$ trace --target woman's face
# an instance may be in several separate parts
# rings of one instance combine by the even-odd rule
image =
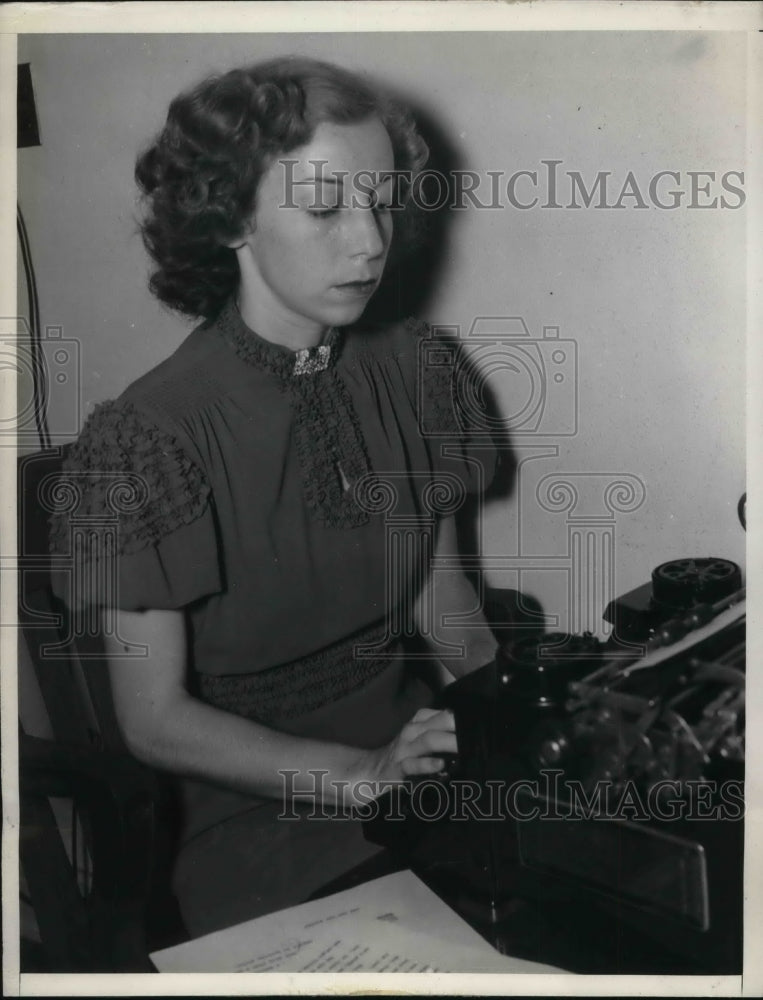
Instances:
[[[327,327],[347,325],[359,318],[382,276],[392,233],[393,151],[388,132],[379,120],[375,118],[353,125],[319,124],[311,142],[277,159],[264,174],[258,189],[251,231],[237,250],[241,274],[240,305],[243,318],[260,335],[296,348],[316,343]]]

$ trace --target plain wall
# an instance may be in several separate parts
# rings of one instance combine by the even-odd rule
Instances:
[[[689,190],[688,170],[745,170],[745,37],[735,33],[601,33],[29,36],[19,38],[19,61],[31,63],[43,144],[19,154],[19,199],[27,221],[38,280],[43,326],[62,327],[63,336],[80,342],[81,373],[51,386],[50,425],[60,439],[71,438],[94,403],[113,396],[179,345],[190,326],[155,303],[146,290],[148,263],[136,230],[133,167],[136,153],[162,123],[171,97],[206,74],[287,52],[309,54],[374,74],[414,101],[444,138],[458,167],[479,171],[544,170],[541,160],[561,159],[560,171],[578,170],[590,185],[599,170],[612,171],[613,201],[630,169],[644,192],[657,170],[680,171],[679,189]],[[577,407],[573,434],[549,417],[538,433],[514,436],[520,467],[513,493],[487,504],[482,534],[489,582],[521,587],[536,596],[559,626],[597,626],[603,600],[647,580],[652,566],[668,558],[721,555],[744,564],[744,536],[735,511],[745,485],[745,209],[634,209],[632,198],[625,209],[475,209],[452,213],[438,284],[427,301],[422,318],[468,331],[477,317],[522,317],[532,342],[543,338],[543,327],[558,327],[568,361],[576,351],[577,372],[565,367],[563,390],[548,380],[547,397]],[[487,379],[507,417],[517,413],[528,394],[527,374],[502,366]],[[547,508],[536,498],[542,480],[553,473],[569,479],[580,496],[574,511]],[[601,501],[609,483],[624,477],[628,487],[643,483],[644,499],[632,512],[613,512]],[[593,546],[588,574],[575,569],[570,538],[579,527]],[[613,539],[612,573],[594,569],[604,537]]]

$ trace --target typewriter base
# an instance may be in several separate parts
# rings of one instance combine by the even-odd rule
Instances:
[[[522,866],[506,823],[479,824],[417,821],[408,816],[404,822],[376,821],[366,825],[367,838],[386,847],[388,862],[398,868],[410,868],[499,951],[521,958],[553,964],[578,973],[705,975],[739,975],[742,970],[742,891],[743,823],[705,825],[703,845],[711,878],[709,894],[711,925],[706,932],[612,894],[608,897],[576,882]],[[485,849],[491,839],[500,848]]]
[[[678,956],[662,947],[659,942],[623,924],[597,908],[571,900],[565,901],[515,897],[504,900],[502,918],[493,922],[483,900],[455,887],[451,871],[431,863],[407,864],[397,853],[386,850],[320,890],[321,897],[409,867],[447,904],[501,953],[517,958],[555,966],[562,970],[578,974],[622,975],[686,975],[709,974],[696,960]],[[739,974],[742,969],[734,967],[718,967],[714,974]]]

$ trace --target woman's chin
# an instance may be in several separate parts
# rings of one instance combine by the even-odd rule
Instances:
[[[329,325],[338,327],[349,325],[357,321],[363,314],[368,304],[368,297],[354,301],[349,301],[345,303],[337,303],[328,312],[326,319]]]

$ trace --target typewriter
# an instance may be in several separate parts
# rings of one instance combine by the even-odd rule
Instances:
[[[590,634],[500,632],[494,662],[448,686],[442,695],[455,716],[459,751],[444,775],[410,784],[366,823],[366,837],[389,848],[412,868],[431,874],[461,905],[498,925],[520,898],[598,913],[604,922],[616,920],[620,935],[633,932],[676,958],[676,971],[741,973],[742,945],[745,682],[745,594],[738,565],[724,559],[696,558],[667,562],[654,569],[651,581],[607,606],[603,617],[613,626],[610,638],[602,642]]]

